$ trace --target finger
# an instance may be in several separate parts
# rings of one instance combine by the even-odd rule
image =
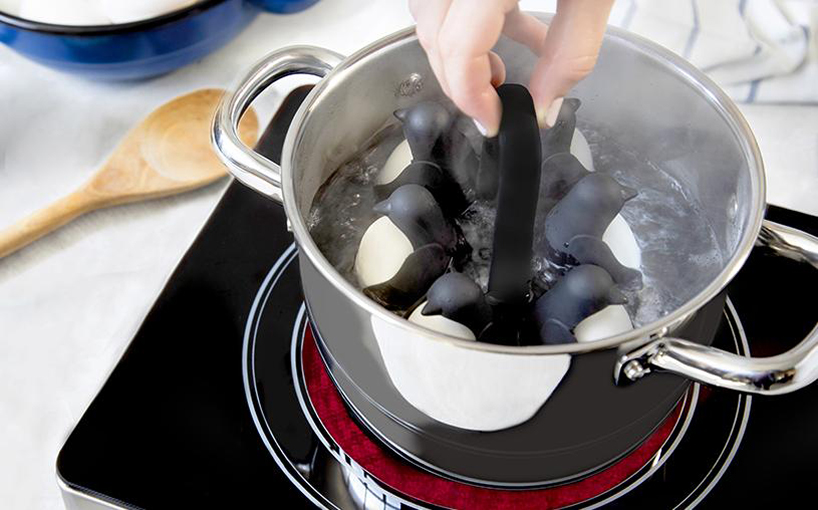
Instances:
[[[503,28],[503,33],[508,37],[530,48],[535,54],[539,56],[544,48],[548,27],[545,23],[531,15],[520,11],[519,6],[515,6],[506,16]]]
[[[538,120],[541,126],[549,127],[549,118],[555,118],[554,111],[559,102],[577,82],[586,77],[592,71],[597,59],[613,0],[558,0],[557,12],[552,21],[530,83],[530,88],[537,110]]]
[[[453,0],[409,0],[409,5],[410,11],[417,25],[424,29],[424,34],[430,34],[436,36],[445,19],[448,10]],[[428,40],[435,40],[433,38]]]
[[[448,11],[452,0],[410,0],[409,4],[410,10],[416,22],[416,32],[419,42],[426,52],[432,70],[445,94],[449,96],[449,91],[437,42],[439,33]]]
[[[506,69],[504,63],[497,53],[492,51],[488,53],[491,72],[491,82],[492,86],[497,87],[504,83],[506,76]]]
[[[447,13],[438,37],[438,42],[451,98],[464,113],[475,119],[487,136],[494,136],[499,128],[501,112],[500,100],[492,84],[492,79],[498,76],[492,72],[492,59],[489,55],[491,49],[500,37],[506,10],[510,10],[509,6],[499,2],[480,3],[480,8],[475,8],[474,0],[453,0]],[[495,71],[500,70],[495,62]]]
[[[436,49],[426,51],[431,66],[434,73],[437,78],[442,90],[446,96],[451,96],[449,87],[446,78],[443,66],[442,58]]]
[[[488,54],[476,57],[468,57],[448,58],[446,62],[447,68],[446,74],[451,94],[450,96],[463,113],[473,118],[484,136],[491,137],[495,136],[499,129],[501,114],[501,106],[499,97],[491,82],[492,71],[489,56]]]

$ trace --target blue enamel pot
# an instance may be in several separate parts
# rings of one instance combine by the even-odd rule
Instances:
[[[263,9],[280,13],[296,12],[314,4],[317,0],[203,0],[188,7],[161,16],[130,23],[93,26],[71,26],[35,22],[0,12],[0,41],[18,53],[45,66],[93,79],[116,80],[142,79],[166,73],[199,59],[224,45],[241,31]]]

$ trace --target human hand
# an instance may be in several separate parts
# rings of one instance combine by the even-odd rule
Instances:
[[[499,56],[491,50],[502,33],[528,47],[539,57],[529,85],[541,127],[550,127],[555,121],[564,97],[573,86],[591,72],[596,62],[613,0],[558,0],[557,11],[549,26],[530,15],[520,11],[517,0],[410,0],[410,9],[416,21],[418,38],[444,91],[464,113],[472,117],[485,136],[495,136],[499,128],[501,113],[500,100],[494,88],[505,80],[505,67]]]

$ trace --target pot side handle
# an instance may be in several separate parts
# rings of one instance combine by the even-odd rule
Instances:
[[[803,388],[818,379],[818,327],[816,325],[803,341],[789,351],[775,356],[760,358],[745,357],[681,339],[668,337],[659,339],[619,357],[614,369],[614,377],[617,384],[637,380],[655,369],[671,372],[710,385],[754,394],[769,395],[785,394]],[[807,263],[818,269],[818,238],[793,228],[764,220],[756,245],[770,249],[774,254]]]
[[[280,202],[283,201],[280,166],[244,144],[239,137],[237,127],[242,115],[258,95],[277,80],[286,76],[296,74],[309,74],[323,78],[339,63],[343,60],[343,56],[326,49],[308,46],[291,46],[271,53],[258,62],[238,84],[224,95],[214,117],[211,133],[211,142],[219,157],[234,177],[249,187]]]

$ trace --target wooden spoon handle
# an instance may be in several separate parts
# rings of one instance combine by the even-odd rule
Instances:
[[[21,220],[0,232],[0,258],[4,257],[65,224],[84,213],[94,208],[95,201],[93,196],[84,190],[80,189],[58,200],[46,207]]]

